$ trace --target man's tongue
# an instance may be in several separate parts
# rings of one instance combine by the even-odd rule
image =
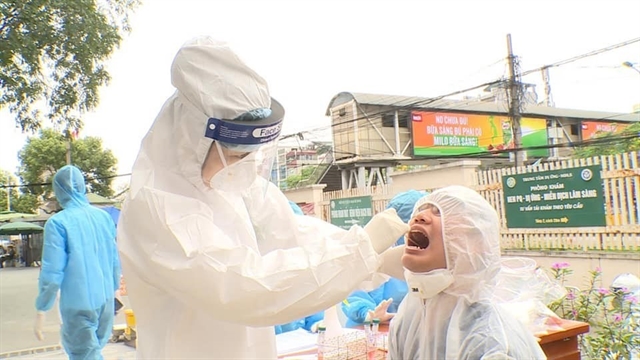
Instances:
[[[408,245],[412,246],[417,247],[421,249],[426,249],[429,245],[429,240],[427,236],[421,231],[415,230],[411,230],[409,234],[409,240],[410,244]]]

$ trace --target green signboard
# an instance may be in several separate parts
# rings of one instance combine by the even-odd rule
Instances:
[[[601,165],[513,175],[506,175],[502,177],[507,228],[583,227],[597,227],[606,225],[603,188],[601,177]]]
[[[355,197],[330,200],[330,215],[331,223],[344,229],[348,229],[353,225],[358,225],[363,226],[373,217],[373,209],[371,196],[364,196],[360,197]]]

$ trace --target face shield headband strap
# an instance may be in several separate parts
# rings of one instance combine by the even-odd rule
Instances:
[[[219,142],[215,141],[214,143],[216,147],[219,157],[222,163],[224,168],[227,168],[227,163],[224,155],[223,154],[222,149]]]
[[[282,119],[275,121],[271,118],[248,122],[244,121],[234,121],[211,118],[208,121],[205,137],[213,139],[219,156],[225,169],[228,165],[222,149],[221,142],[233,146],[238,146],[245,149],[258,148],[264,144],[271,143],[279,137],[282,125]]]
[[[271,98],[271,114],[267,117],[263,119],[256,119],[257,115],[250,112],[245,115],[254,115],[252,120],[243,119],[243,115],[234,120],[211,118],[207,121],[207,126],[204,136],[213,140],[228,144],[249,146],[254,145],[261,145],[272,142],[278,138],[282,129],[282,121],[284,118],[284,108],[275,100]]]
[[[237,145],[261,145],[271,142],[279,137],[282,126],[282,118],[278,119],[268,118],[249,122],[245,121],[225,120],[213,118],[208,118],[207,127],[205,133],[205,137],[213,139],[214,141]]]

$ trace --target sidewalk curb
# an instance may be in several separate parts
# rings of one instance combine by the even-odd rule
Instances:
[[[22,350],[12,351],[10,352],[0,353],[0,359],[4,359],[13,357],[29,355],[38,354],[42,353],[49,352],[57,351],[62,349],[62,345],[54,345],[48,346],[28,349]]]

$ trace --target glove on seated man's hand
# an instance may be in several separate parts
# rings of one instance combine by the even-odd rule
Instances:
[[[399,280],[405,281],[404,272],[404,268],[402,264],[402,257],[404,253],[405,247],[404,245],[400,245],[389,249],[385,251],[381,254],[382,260],[382,264],[378,271],[380,273],[388,275]]]
[[[397,214],[395,209],[391,208],[377,214],[365,225],[364,230],[368,235],[375,251],[380,254],[386,250],[397,241],[397,239],[409,231],[409,226],[400,219]]]
[[[320,325],[322,325],[323,321],[321,320],[316,322],[311,326],[309,331],[312,333],[317,333],[319,329]]]
[[[393,299],[388,299],[383,301],[372,311],[370,310],[367,315],[366,320],[370,322],[374,319],[379,319],[381,323],[387,322],[391,320],[396,313],[388,313],[387,311],[389,306],[393,301]]]

